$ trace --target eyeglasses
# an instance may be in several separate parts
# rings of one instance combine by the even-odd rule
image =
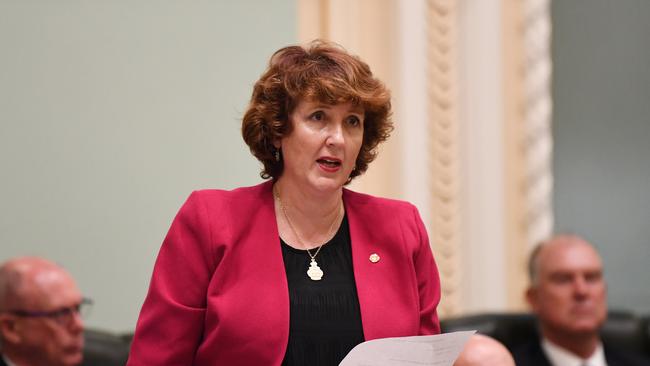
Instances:
[[[36,311],[14,310],[9,312],[20,317],[43,318],[48,318],[53,320],[62,325],[66,325],[70,324],[74,317],[73,314],[78,314],[84,319],[90,312],[93,302],[90,298],[83,298],[80,303],[70,306],[51,311]]]

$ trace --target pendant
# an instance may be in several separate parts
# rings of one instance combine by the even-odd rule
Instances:
[[[308,270],[307,269],[307,274],[310,278],[312,280],[317,281],[322,279],[324,273],[318,265],[315,259],[311,259],[310,266]]]

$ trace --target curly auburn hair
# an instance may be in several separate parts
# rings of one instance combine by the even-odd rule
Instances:
[[[318,101],[332,105],[349,102],[356,106],[361,106],[365,112],[364,121],[363,142],[356,160],[356,165],[346,184],[367,170],[369,163],[375,159],[378,145],[389,137],[392,130],[390,93],[381,81],[373,76],[368,65],[357,57],[349,54],[339,45],[327,41],[315,40],[306,47],[298,46],[289,46],[276,51],[270,59],[268,68],[255,84],[250,103],[242,121],[242,134],[253,155],[264,165],[260,174],[263,179],[278,179],[283,171],[283,160],[276,161],[275,155],[277,151],[273,143],[290,134],[292,130],[289,116],[301,100]]]

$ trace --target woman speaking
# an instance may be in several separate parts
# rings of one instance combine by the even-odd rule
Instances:
[[[366,170],[376,155],[378,144],[386,140],[392,128],[390,94],[365,63],[334,44],[316,40],[307,47],[293,46],[282,48],[272,56],[267,70],[255,84],[249,107],[243,118],[242,134],[253,155],[264,165],[260,176],[267,182],[230,191],[204,190],[192,193],[176,216],[158,254],[149,288],[137,325],[127,365],[337,365],[356,344],[376,338],[433,334],[440,332],[436,308],[440,298],[439,277],[423,223],[414,205],[353,192],[343,187]]]

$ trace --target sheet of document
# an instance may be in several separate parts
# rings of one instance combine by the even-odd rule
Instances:
[[[451,366],[462,350],[466,342],[475,331],[461,331],[437,335],[387,338],[363,342],[352,349],[339,365],[340,366]]]

